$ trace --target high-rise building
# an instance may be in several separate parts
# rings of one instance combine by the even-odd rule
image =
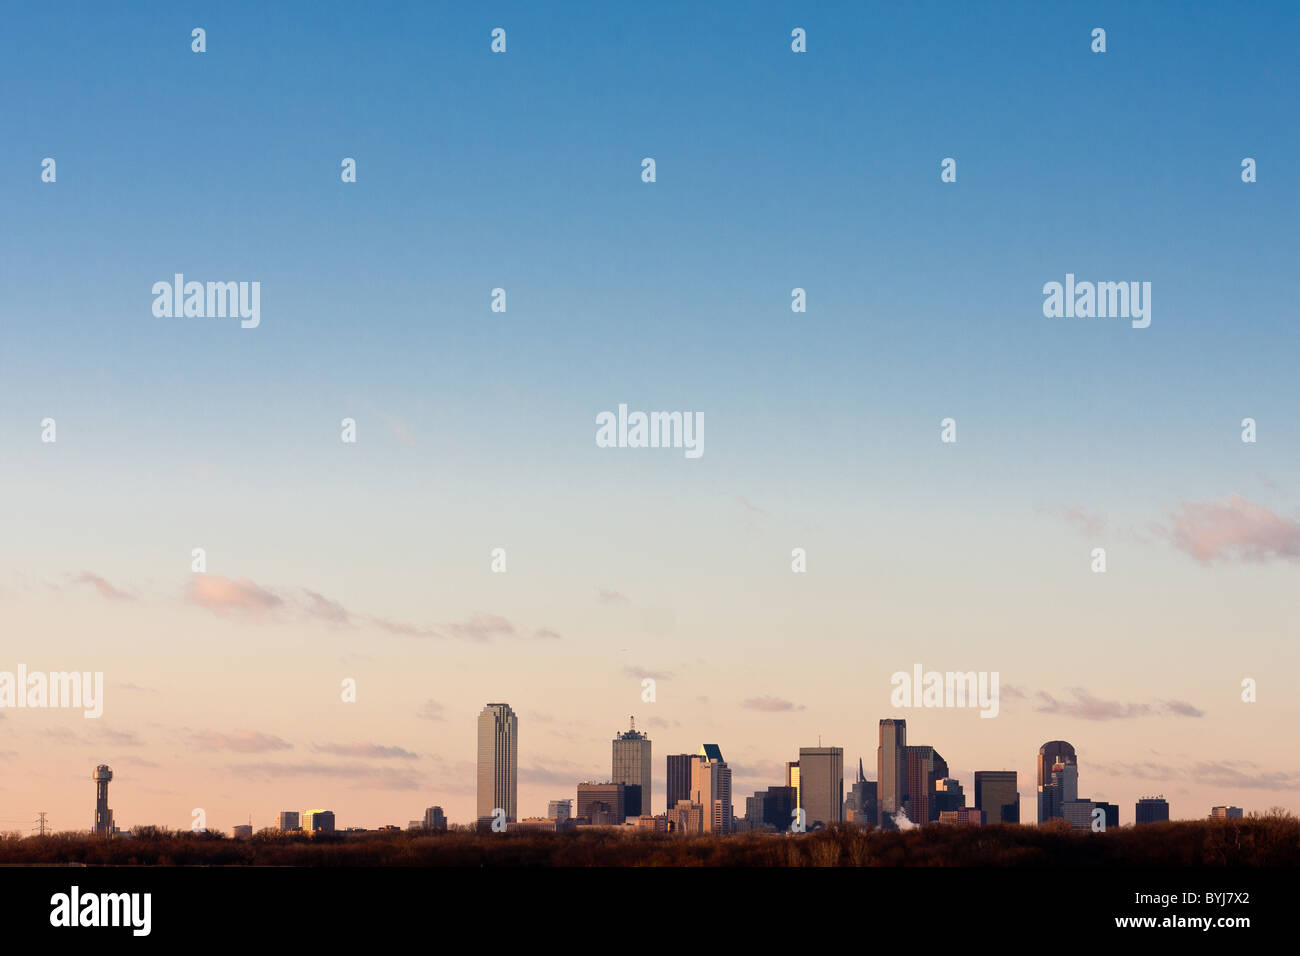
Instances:
[[[903,804],[907,809],[907,818],[917,825],[938,821],[938,807],[935,801],[936,783],[948,777],[948,765],[933,747],[926,745],[906,746],[905,753],[907,784]]]
[[[877,796],[877,782],[866,780],[861,757],[856,778],[845,801],[845,820],[854,823],[876,825],[878,817]]]
[[[253,834],[253,829],[252,825],[236,825],[232,827],[232,837],[237,840],[246,839],[251,839]]]
[[[651,815],[652,759],[652,745],[648,736],[635,730],[634,718],[631,725],[628,731],[616,734],[612,744],[612,771],[611,780],[624,783],[628,788],[625,795],[627,800],[626,812],[628,816]]]
[[[702,806],[704,815],[703,826],[704,832],[725,834],[731,832],[733,816],[731,786],[731,771],[723,759],[718,744],[703,744],[692,765],[691,802]]]
[[[879,723],[879,743],[877,752],[878,824],[883,828],[895,828],[894,817],[904,806],[904,798],[907,794],[906,737],[906,721],[902,719],[882,719]]]
[[[964,789],[958,780],[950,777],[945,777],[935,781],[935,788],[932,799],[931,815],[933,819],[939,819],[938,814],[948,811],[955,811],[965,808],[965,800]]]
[[[1070,824],[1073,829],[1086,831],[1092,829],[1093,814],[1096,804],[1088,799],[1076,799],[1061,802],[1061,818]]]
[[[772,786],[761,792],[764,797],[763,810],[764,814],[763,821],[779,832],[789,831],[794,820],[794,811],[796,807],[796,794],[794,788],[786,786]]]
[[[1040,788],[1051,784],[1051,775],[1056,764],[1062,761],[1062,757],[1069,757],[1077,763],[1077,757],[1074,747],[1067,742],[1058,740],[1045,742],[1038,751],[1037,764],[1037,775],[1036,786]]]
[[[1119,809],[1118,805],[1105,802],[1093,801],[1095,808],[1101,808],[1104,812],[1105,825],[1106,829],[1118,828],[1119,824]]]
[[[1041,824],[1053,819],[1063,819],[1063,804],[1078,800],[1078,769],[1075,756],[1071,754],[1062,754],[1052,768],[1048,782],[1038,787],[1038,822]]]
[[[705,815],[704,808],[688,799],[682,799],[669,809],[666,815],[668,832],[679,835],[684,834],[698,834],[704,832],[704,825]]]
[[[318,809],[302,811],[301,817],[303,830],[311,835],[322,834],[331,834],[335,832],[336,824],[334,811]]]
[[[1169,821],[1169,803],[1161,796],[1141,798],[1137,803],[1135,809],[1135,824],[1141,824]]]
[[[666,789],[667,807],[671,810],[675,809],[679,800],[690,800],[691,786],[692,765],[696,755],[686,754],[667,755],[666,762]]]
[[[92,775],[96,785],[96,807],[94,821],[94,832],[96,836],[111,837],[117,832],[113,820],[113,815],[108,802],[108,787],[113,778],[113,773],[110,767],[106,765],[98,765]]]
[[[984,812],[986,824],[1020,822],[1020,803],[1016,771],[975,771],[974,776],[974,806]]]
[[[477,814],[479,822],[491,821],[497,809],[504,809],[506,822],[517,820],[518,732],[518,718],[507,703],[488,703],[478,717]]]
[[[424,829],[432,831],[447,831],[447,819],[441,806],[434,806],[426,809],[423,821],[423,825]]]
[[[548,802],[547,818],[562,823],[568,820],[572,817],[572,800],[565,799],[563,800],[553,800]]]
[[[843,822],[843,749],[839,747],[800,747],[798,764],[800,805],[805,809],[805,824],[810,830],[817,822],[826,825]]]
[[[298,811],[280,811],[277,816],[277,824],[276,829],[282,832],[288,832],[300,830],[300,816]]]
[[[798,761],[786,762],[786,776],[785,785],[793,789],[795,793],[795,807],[802,807],[802,795],[800,789],[800,770]]]
[[[1242,808],[1234,806],[1216,806],[1212,808],[1211,815],[1211,819],[1243,819],[1243,812]]]
[[[620,782],[606,782],[602,783],[584,782],[577,786],[576,817],[591,824],[622,825],[626,818],[625,785]]]

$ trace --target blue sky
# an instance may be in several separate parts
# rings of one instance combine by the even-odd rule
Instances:
[[[1075,507],[1142,541],[1119,560],[1138,577],[1117,607],[1159,621],[1154,660],[1208,612],[1190,599],[1180,624],[1144,581],[1221,603],[1248,592],[1269,655],[1294,636],[1293,562],[1208,570],[1150,534],[1180,504],[1242,495],[1291,521],[1300,454],[1294,228],[1299,210],[1289,164],[1297,150],[1293,3],[1211,10],[1156,3],[770,4],[535,5],[169,4],[164,6],[51,3],[8,11],[0,48],[0,423],[3,567],[55,576],[88,568],[144,595],[181,586],[191,545],[209,546],[229,576],[314,589],[391,617],[459,617],[492,604],[564,618],[589,652],[616,625],[573,609],[599,586],[642,592],[646,619],[725,621],[743,595],[795,630],[815,620],[828,650],[851,640],[862,579],[875,581],[897,627],[933,584],[967,593],[982,635],[1008,617],[1008,649],[1032,648],[1039,625],[998,582],[1028,580],[1047,610],[1088,608],[1069,577],[1092,545],[1050,516]],[[704,458],[596,450],[595,414],[619,404],[705,413]],[[262,325],[242,331],[235,320],[154,318],[150,288],[178,271],[193,280],[260,280]],[[1065,277],[1153,283],[1152,324],[1043,318],[1041,287]],[[513,541],[533,590],[508,597],[480,579],[487,547]],[[788,551],[800,542],[836,572],[817,596],[788,594]],[[502,699],[477,665],[464,662],[473,699]],[[963,622],[927,607],[942,645]],[[45,415],[59,420],[57,449],[36,442]],[[338,421],[358,419],[360,445],[340,446]],[[945,416],[958,419],[958,445],[937,441]],[[1260,422],[1259,444],[1239,442],[1244,416]],[[489,53],[489,31],[508,30],[508,54]],[[507,289],[507,313],[488,311],[491,288]],[[340,183],[342,157],[357,159],[358,183]],[[808,30],[808,53],[789,51],[794,26]],[[58,183],[39,181],[44,156],[58,160]],[[789,311],[794,286],[808,290],[808,313]],[[942,158],[958,160],[957,183],[939,182]],[[719,666],[739,652],[731,636],[714,648]],[[207,29],[207,53],[190,52],[192,27]],[[1259,182],[1240,182],[1245,156],[1257,159]],[[1105,55],[1088,49],[1096,26],[1108,30]],[[658,182],[640,181],[644,156],[656,158]],[[753,634],[778,646],[788,630]]]

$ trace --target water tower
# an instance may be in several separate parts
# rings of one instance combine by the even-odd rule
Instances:
[[[93,778],[96,783],[96,805],[94,831],[96,835],[112,837],[114,829],[112,812],[108,804],[108,786],[113,778],[113,773],[110,767],[106,765],[100,765],[94,771]]]

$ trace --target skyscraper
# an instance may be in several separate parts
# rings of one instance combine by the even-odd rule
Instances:
[[[1169,821],[1169,803],[1161,796],[1141,798],[1137,803],[1135,809],[1135,824],[1141,824]]]
[[[300,829],[300,815],[298,811],[279,811],[277,818],[277,825],[276,829],[282,832],[288,832],[295,831]]]
[[[488,703],[478,717],[477,814],[479,822],[491,821],[497,808],[504,809],[507,822],[517,820],[517,787],[518,765],[517,717],[507,703]]]
[[[903,803],[907,808],[907,817],[917,825],[938,821],[938,806],[935,801],[936,783],[948,777],[948,765],[932,746],[925,745],[905,747],[906,773],[906,789]]]
[[[819,822],[826,825],[843,821],[843,749],[839,747],[818,747],[800,748],[798,765],[799,777],[799,797],[806,814],[805,823],[808,828]]]
[[[433,806],[426,809],[423,821],[423,829],[431,831],[447,831],[447,820],[443,810],[440,806]]]
[[[1062,755],[1052,769],[1049,783],[1038,788],[1038,820],[1040,824],[1053,819],[1064,819],[1063,805],[1078,800],[1078,768],[1073,755]]]
[[[877,788],[876,781],[870,781],[865,778],[862,759],[860,757],[857,777],[845,802],[845,819],[860,825],[865,824],[875,825],[878,819]]]
[[[795,807],[801,807],[800,780],[800,771],[798,761],[786,762],[786,786],[793,789],[795,793]]]
[[[93,774],[93,779],[96,784],[96,806],[94,822],[94,833],[98,836],[110,837],[114,835],[115,831],[113,820],[113,815],[108,803],[108,787],[113,778],[113,773],[110,767],[106,765],[98,765]]]
[[[635,730],[634,718],[629,718],[632,722],[629,731],[616,734],[612,744],[612,781],[624,783],[628,788],[626,795],[626,814],[633,817],[651,813],[652,759],[652,744],[648,736]]]
[[[731,833],[733,815],[731,789],[731,771],[723,759],[718,744],[704,744],[692,763],[691,802],[703,808],[703,832]]]
[[[1055,740],[1044,743],[1038,751],[1037,778],[1038,822],[1043,824],[1049,820],[1062,818],[1061,804],[1077,799],[1077,759],[1074,747],[1066,741]],[[1054,780],[1053,775],[1056,769],[1073,765],[1073,791],[1062,790]]]
[[[585,820],[590,824],[596,824],[622,826],[626,820],[625,787],[622,782],[606,782],[602,783],[584,782],[577,786],[576,814],[577,820]]]
[[[1211,816],[1212,819],[1243,819],[1243,813],[1242,808],[1234,806],[1225,805],[1212,807]]]
[[[986,824],[1005,823],[1020,823],[1020,804],[1016,771],[976,771],[974,775],[974,806],[984,812]]]
[[[692,766],[696,756],[689,754],[667,755],[666,764],[666,787],[667,809],[674,809],[679,801],[691,799],[691,788]]]
[[[903,799],[906,794],[906,722],[902,719],[882,719],[879,723],[879,743],[877,753],[877,793],[879,817],[878,822],[882,828],[895,828],[894,816],[903,806]]]
[[[1037,776],[1036,787],[1042,787],[1050,785],[1052,772],[1057,763],[1064,757],[1076,758],[1076,753],[1074,747],[1066,741],[1055,740],[1044,743],[1038,751],[1037,766]]]

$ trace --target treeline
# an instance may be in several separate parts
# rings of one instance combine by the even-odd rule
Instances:
[[[80,833],[0,838],[0,863],[177,866],[432,866],[455,867],[506,866],[562,867],[637,866],[779,867],[792,866],[1153,866],[1300,866],[1300,819],[1284,811],[1276,810],[1237,821],[1183,821],[1123,827],[1098,834],[1072,831],[1068,825],[976,827],[933,825],[903,832],[839,826],[797,836],[767,834],[673,837],[642,832],[594,829],[570,833],[381,833],[309,837],[266,832],[239,841],[221,834],[141,828],[133,838],[106,840]]]

